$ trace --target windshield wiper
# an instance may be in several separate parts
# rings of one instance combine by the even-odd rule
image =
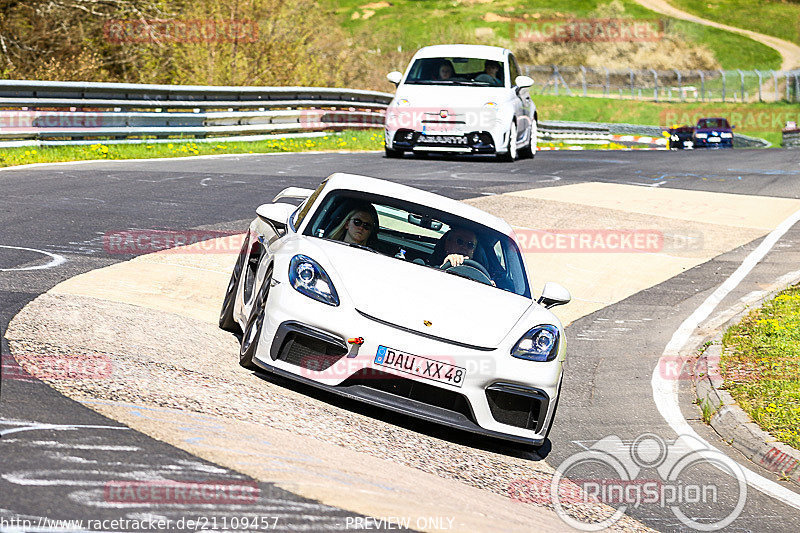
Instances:
[[[348,243],[349,246],[368,251],[375,253],[379,253],[378,251],[370,247],[363,245],[362,245],[355,243]]]

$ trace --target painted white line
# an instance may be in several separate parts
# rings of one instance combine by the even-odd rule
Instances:
[[[800,220],[800,210],[790,216],[765,237],[758,247],[750,253],[732,275],[709,296],[680,326],[670,340],[652,374],[651,383],[653,391],[653,398],[660,413],[674,431],[679,435],[688,435],[697,440],[690,439],[697,451],[718,454],[722,452],[700,437],[683,417],[678,400],[678,380],[663,376],[660,369],[670,361],[674,361],[688,344],[694,331],[706,320],[723,299],[735,288],[766,255],[789,229]],[[749,485],[767,495],[800,510],[800,495],[740,465],[734,460],[724,455],[728,468],[733,472],[737,467],[742,470]]]
[[[4,430],[0,430],[0,436],[21,432],[41,430],[62,430],[95,429],[129,430],[129,428],[121,426],[86,425],[68,425],[48,424],[32,423],[22,427],[18,427]]]
[[[51,261],[43,265],[32,266],[30,267],[8,268],[0,268],[0,272],[21,271],[39,270],[52,268],[64,263],[66,260],[63,256],[45,251],[36,249],[14,246],[0,245],[0,248],[12,249],[26,251],[43,254],[50,257]]]

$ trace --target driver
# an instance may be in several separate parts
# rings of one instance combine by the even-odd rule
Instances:
[[[466,259],[472,259],[477,243],[477,239],[475,233],[468,229],[464,228],[453,228],[448,233],[445,238],[444,248],[446,256],[442,265],[449,261],[452,266],[458,266],[463,264]]]

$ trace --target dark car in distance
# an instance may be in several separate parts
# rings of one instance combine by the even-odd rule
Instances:
[[[695,127],[692,136],[692,140],[694,148],[733,148],[733,128],[725,118],[716,117],[714,118],[700,118]]]

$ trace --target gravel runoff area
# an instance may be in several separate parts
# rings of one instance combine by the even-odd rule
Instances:
[[[74,295],[44,294],[31,303],[14,318],[7,333],[12,354],[25,370],[38,377],[60,392],[126,424],[208,459],[255,477],[276,479],[278,469],[264,471],[258,461],[231,458],[239,440],[236,424],[277,444],[283,434],[289,446],[307,447],[315,457],[334,457],[341,468],[353,468],[371,479],[401,485],[404,474],[423,491],[445,491],[428,494],[432,510],[453,511],[447,500],[460,500],[463,508],[453,516],[465,518],[454,530],[483,530],[490,527],[508,530],[563,530],[567,528],[548,507],[553,508],[548,498],[530,497],[538,488],[548,486],[554,469],[531,453],[480,440],[477,447],[461,444],[458,439],[438,438],[436,428],[417,432],[404,416],[395,426],[392,415],[364,416],[358,407],[340,407],[326,395],[303,394],[311,389],[297,387],[275,378],[261,377],[239,367],[236,360],[238,344],[235,338],[209,323],[179,315],[116,302]],[[184,427],[199,415],[227,425],[217,446],[190,447],[191,438],[177,438],[162,420],[150,424],[133,414],[136,408],[176,412]],[[598,504],[571,508],[571,515],[595,520],[609,516],[614,509]],[[626,515],[610,529],[623,531],[650,531]],[[323,490],[309,494],[340,506],[347,499],[328,498]],[[371,507],[352,504],[351,509],[369,514]],[[469,511],[485,514],[486,522],[470,518]],[[88,367],[74,366],[80,360],[102,362]],[[513,498],[514,486],[528,491],[521,497]],[[75,373],[53,372],[53,368],[78,368]],[[284,488],[302,490],[287,477]],[[405,509],[379,509],[399,515]]]

